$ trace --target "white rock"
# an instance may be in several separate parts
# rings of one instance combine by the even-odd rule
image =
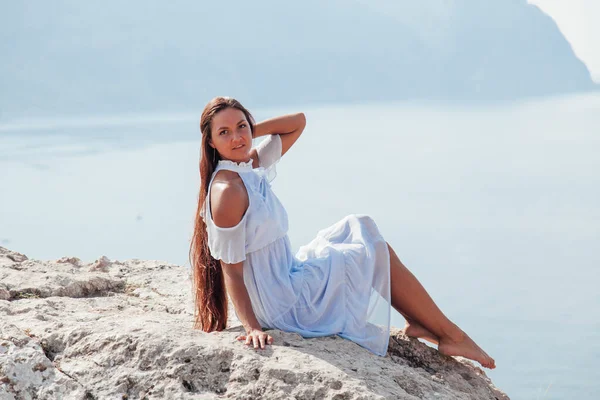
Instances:
[[[195,399],[239,398],[300,399],[509,399],[506,395],[494,387],[483,371],[467,361],[444,356],[419,341],[406,338],[397,329],[392,332],[388,354],[384,357],[377,356],[352,342],[336,336],[306,339],[297,334],[270,330],[275,342],[264,350],[249,349],[235,339],[243,331],[230,304],[228,330],[209,334],[193,329],[193,307],[190,274],[184,267],[156,261],[133,260],[107,262],[99,271],[91,272],[68,263],[30,260],[18,262],[11,259],[11,250],[0,248],[0,275],[9,292],[11,301],[0,301],[0,399],[106,398]]]

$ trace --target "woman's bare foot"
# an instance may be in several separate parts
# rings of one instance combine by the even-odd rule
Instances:
[[[439,342],[438,337],[432,333],[424,327],[417,322],[411,321],[412,322],[407,322],[405,326],[402,331],[405,335],[410,337],[421,338],[430,342],[437,345]]]
[[[484,367],[494,369],[495,367],[495,360],[492,358],[484,351],[465,333],[461,331],[461,334],[457,338],[443,337],[440,340],[438,347],[438,351],[443,354],[449,356],[461,356],[479,362]]]

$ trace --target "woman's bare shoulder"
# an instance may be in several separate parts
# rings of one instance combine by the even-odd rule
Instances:
[[[213,221],[217,226],[226,228],[236,226],[242,219],[249,205],[249,201],[247,191],[242,180],[236,172],[227,170],[220,170],[216,174],[210,189],[210,199],[211,213]]]

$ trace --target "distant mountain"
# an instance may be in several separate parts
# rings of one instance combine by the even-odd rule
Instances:
[[[563,36],[554,20],[536,6],[528,4],[525,0],[359,0],[383,16],[393,18],[419,38],[426,48],[429,56],[428,62],[439,67],[435,74],[440,92],[450,96],[456,95],[475,98],[506,99],[517,97],[546,95],[597,89],[585,64],[575,56],[570,44]]]
[[[18,117],[62,114],[199,110],[214,95],[232,95],[248,104],[266,106],[307,103],[377,101],[416,99],[453,99],[463,101],[491,101],[589,90],[595,87],[586,66],[577,58],[551,18],[524,0],[393,0],[307,0],[292,2],[269,0],[213,2],[150,2],[142,0],[89,2],[59,0],[52,2],[6,2],[0,17],[0,121]]]

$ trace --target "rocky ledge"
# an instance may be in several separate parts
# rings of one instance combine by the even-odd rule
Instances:
[[[440,355],[436,350],[414,339],[409,339],[396,329],[392,330],[388,354],[384,357],[376,356],[352,342],[336,336],[306,339],[296,334],[271,329],[274,343],[263,351],[247,347],[235,339],[243,330],[232,309],[227,331],[209,334],[192,329],[193,315],[190,274],[185,267],[157,261],[134,260],[112,261],[105,257],[86,265],[73,256],[51,261],[31,260],[22,254],[0,247],[0,399],[265,399],[509,399],[506,395],[495,387],[482,370],[467,360]]]

